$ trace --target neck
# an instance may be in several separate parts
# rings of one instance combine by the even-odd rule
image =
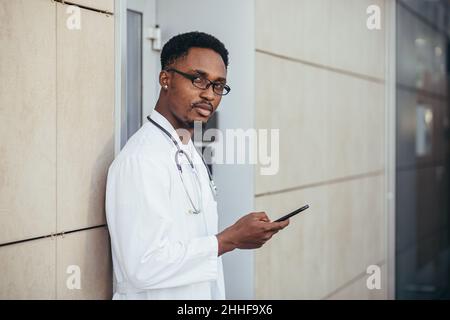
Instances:
[[[161,115],[165,117],[177,132],[179,134],[180,138],[180,139],[184,145],[188,144],[193,135],[194,129],[193,127],[177,118],[170,110],[168,107],[164,107],[164,105],[158,100],[155,110],[159,112]],[[188,132],[188,134],[185,133]]]

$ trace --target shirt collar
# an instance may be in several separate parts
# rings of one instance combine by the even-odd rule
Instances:
[[[189,141],[187,145],[183,144],[180,139],[176,131],[170,122],[160,113],[156,110],[153,110],[150,116],[151,119],[153,120],[170,133],[175,140],[176,140],[179,145],[181,149],[189,151],[190,155],[192,156],[193,147],[194,147],[192,140],[192,137]],[[165,136],[167,135],[163,132],[161,133]],[[171,142],[170,140],[171,144],[173,144],[172,140]],[[166,138],[170,139],[169,137]],[[160,130],[159,127],[158,130]]]

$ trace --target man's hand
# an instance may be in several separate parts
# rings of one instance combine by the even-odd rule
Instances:
[[[242,249],[252,249],[259,248],[275,234],[284,228],[289,224],[289,219],[281,222],[270,222],[270,221],[265,212],[253,212],[241,218],[234,224],[217,235],[219,246],[219,256],[225,253],[233,250],[237,248]]]

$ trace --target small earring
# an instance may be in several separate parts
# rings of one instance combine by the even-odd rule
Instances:
[[[166,85],[164,85],[164,89],[167,90],[168,88],[168,86]]]

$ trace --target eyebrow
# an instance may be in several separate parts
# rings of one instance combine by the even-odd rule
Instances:
[[[190,69],[193,71],[204,77],[205,77],[209,74],[208,73],[202,70],[198,69]],[[226,82],[226,78],[220,77],[219,77],[214,81],[222,81]]]

